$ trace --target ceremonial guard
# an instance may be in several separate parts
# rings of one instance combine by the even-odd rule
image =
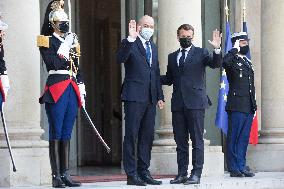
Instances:
[[[0,109],[2,112],[2,106],[3,102],[5,102],[9,88],[10,88],[8,74],[7,76],[7,71],[4,59],[4,52],[3,41],[5,33],[4,31],[8,28],[8,25],[2,21],[1,12],[0,15],[0,79]]]
[[[38,45],[47,70],[49,74],[43,94],[39,100],[41,104],[45,103],[45,108],[49,124],[49,149],[50,161],[52,172],[52,186],[56,188],[62,188],[66,186],[74,187],[82,185],[78,182],[73,181],[68,172],[69,164],[69,158],[70,140],[75,119],[79,108],[85,104],[84,99],[86,94],[85,90],[85,86],[83,82],[79,67],[79,62],[80,50],[78,40],[76,34],[70,32],[68,16],[67,15],[62,8],[64,1],[53,1],[47,9],[48,22],[45,21],[42,30],[42,35],[38,36]],[[51,36],[45,36],[49,34]]]
[[[227,145],[227,166],[231,177],[253,177],[255,173],[246,170],[246,154],[253,118],[257,108],[255,97],[254,74],[253,66],[250,60],[246,56],[249,50],[248,37],[246,32],[239,32],[232,35],[231,39],[234,46],[225,56],[223,60],[223,66],[226,72],[229,84],[229,89],[226,106],[226,110],[228,114],[228,122]]]

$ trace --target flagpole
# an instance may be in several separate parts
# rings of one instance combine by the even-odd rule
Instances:
[[[247,15],[246,10],[246,0],[244,0],[243,7],[243,22],[246,22],[246,13]]]
[[[68,12],[69,20],[69,24],[70,30],[69,28],[70,31],[68,32],[72,32],[72,17],[71,10],[72,12],[71,7],[71,0],[68,0]]]
[[[226,22],[229,22],[229,10],[227,0],[225,2],[225,10],[226,18]]]

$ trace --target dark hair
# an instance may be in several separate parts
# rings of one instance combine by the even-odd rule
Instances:
[[[51,1],[48,5],[46,9],[46,14],[45,12],[44,20],[41,30],[41,35],[49,36],[52,35],[53,31],[53,29],[50,22],[49,21],[49,15],[51,11],[52,11],[51,6],[54,1],[61,1],[59,0],[55,0]]]
[[[54,2],[52,0],[48,5],[46,9],[46,12],[44,18],[43,24],[41,30],[41,35],[49,36],[52,35],[53,31],[53,27],[52,29],[50,22],[49,21],[49,15],[52,10],[51,8],[51,4]]]
[[[177,31],[177,36],[179,36],[179,31],[183,29],[187,31],[190,30],[192,30],[193,31],[193,35],[194,33],[194,29],[192,25],[187,24],[183,24],[180,26],[179,27]]]

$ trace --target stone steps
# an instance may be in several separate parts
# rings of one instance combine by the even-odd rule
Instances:
[[[114,189],[136,189],[134,188],[141,189],[177,189],[181,188],[194,189],[284,189],[284,172],[261,172],[256,174],[256,176],[252,178],[232,178],[227,174],[217,177],[202,177],[201,184],[197,185],[192,185],[188,186],[182,185],[173,185],[169,184],[170,179],[163,179],[163,185],[159,186],[153,186],[149,185],[145,187],[131,186],[127,186],[125,181],[104,182],[90,183],[84,183],[80,189],[90,189],[92,188],[97,189],[101,188]],[[29,187],[11,187],[10,189],[49,189],[53,188],[49,186],[33,186]],[[0,188],[1,189],[5,188]]]
[[[163,179],[163,185],[159,186],[152,186],[140,187],[126,186],[124,182],[119,182],[99,183],[87,184],[86,187],[91,188],[100,188],[100,186],[103,188],[107,187],[108,188],[112,188],[116,189],[121,188],[137,188],[142,189],[140,188],[151,189],[177,189],[181,188],[196,189],[284,189],[284,173],[256,173],[256,176],[252,178],[231,178],[227,173],[223,176],[219,177],[205,177],[201,179],[201,184],[197,185],[173,185],[169,184],[170,179]]]

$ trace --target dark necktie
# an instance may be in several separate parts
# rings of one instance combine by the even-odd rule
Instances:
[[[184,49],[181,50],[182,54],[182,55],[179,60],[179,66],[182,67],[184,66],[185,60],[185,54],[186,50]]]
[[[151,68],[151,58],[152,54],[151,53],[150,42],[148,41],[145,42],[146,46],[146,58],[147,62]]]

